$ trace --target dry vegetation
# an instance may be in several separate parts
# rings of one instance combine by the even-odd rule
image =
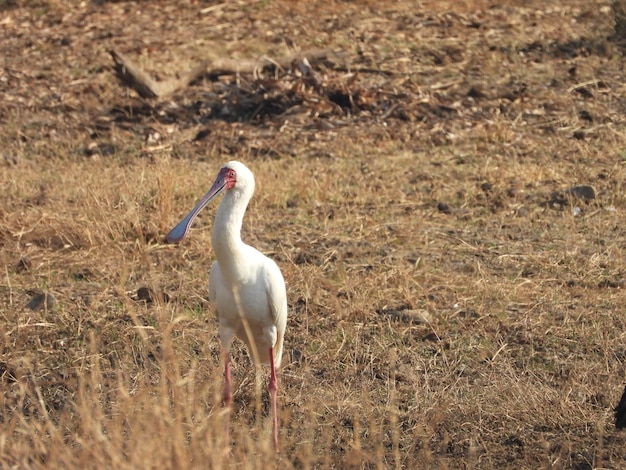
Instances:
[[[626,348],[624,302],[626,93],[622,50],[609,40],[614,22],[609,0],[418,2],[76,2],[0,0],[1,67],[0,72],[0,177],[1,342],[0,465],[4,468],[617,468],[626,466],[626,433],[615,431],[611,414],[625,383]],[[266,393],[240,344],[234,352],[235,397],[232,454],[225,458],[220,409],[222,375],[215,321],[206,301],[213,205],[181,246],[166,245],[162,238],[208,188],[218,168],[230,158],[244,161],[257,175],[257,190],[244,224],[244,239],[276,259],[288,283],[290,314],[281,382],[281,457],[272,454]],[[345,51],[344,60],[317,64],[313,83],[296,70],[264,70],[256,74],[202,79],[164,101],[143,101],[115,80],[109,49],[120,50],[162,81],[209,58],[279,57],[314,47]],[[593,185],[597,198],[585,202],[566,193],[576,184]],[[36,293],[52,295],[38,309]]]

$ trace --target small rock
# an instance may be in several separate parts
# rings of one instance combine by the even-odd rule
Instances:
[[[576,88],[574,91],[586,98],[593,98],[594,95],[593,94],[589,89],[584,87],[579,87],[581,88]]]
[[[35,294],[27,304],[26,307],[34,311],[43,309],[45,310],[49,310],[53,309],[57,302],[54,296],[50,293],[41,293]]]
[[[16,270],[18,273],[21,272],[28,271],[30,270],[32,266],[32,262],[29,258],[23,257],[21,257],[16,266]]]
[[[152,289],[148,287],[141,287],[137,289],[134,300],[140,301],[144,301],[146,303],[152,303],[156,301],[160,301],[165,303],[169,302],[170,298],[168,294],[164,292],[157,293]]]
[[[486,93],[484,91],[482,87],[475,85],[468,90],[467,95],[469,97],[477,99],[484,98],[486,97]]]
[[[438,210],[443,213],[448,214],[451,212],[449,205],[443,202],[439,202],[437,206]]]
[[[136,296],[137,300],[143,300],[147,302],[152,302],[153,300],[154,294],[153,290],[147,287],[139,287],[136,292]]]
[[[191,140],[194,142],[200,141],[201,140],[208,136],[209,136],[210,132],[211,132],[210,129],[200,129],[202,130],[198,131],[194,138]]]
[[[519,217],[527,217],[529,213],[529,211],[527,207],[523,206],[520,207],[514,210],[514,214]]]
[[[109,156],[113,155],[117,152],[117,148],[113,145],[108,143],[104,143],[98,144],[93,142],[84,150],[85,156],[90,157],[98,155],[103,156]]]
[[[596,198],[596,194],[594,188],[590,186],[586,185],[576,185],[567,190],[567,194],[587,202],[592,200]]]
[[[624,287],[624,280],[620,279],[614,280],[616,279],[610,279],[606,278],[602,280],[601,280],[598,285],[599,288],[620,288]]]
[[[426,310],[422,309],[409,309],[403,310],[401,309],[397,310],[393,309],[388,310],[382,309],[377,312],[381,315],[389,316],[392,321],[397,321],[410,324],[427,323],[431,323],[431,317],[430,313]]]
[[[594,119],[590,112],[586,110],[581,110],[579,113],[579,117],[584,120],[589,122],[593,122],[594,120]]]
[[[405,310],[403,313],[405,317],[411,320],[411,323],[430,323],[432,318],[430,313],[426,310],[422,309],[412,309],[410,310]]]

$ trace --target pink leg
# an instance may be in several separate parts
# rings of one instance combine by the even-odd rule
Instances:
[[[270,381],[268,387],[270,395],[272,412],[273,422],[273,437],[275,449],[276,452],[279,453],[278,441],[278,428],[277,405],[277,396],[278,386],[274,362],[274,354],[273,347],[270,347],[269,351],[271,371]]]
[[[230,360],[229,355],[227,352],[225,355],[225,384],[223,397],[224,403],[226,410],[226,416],[225,420],[226,428],[226,433],[225,431],[227,445],[230,446],[230,418],[232,398],[231,378],[230,365]]]

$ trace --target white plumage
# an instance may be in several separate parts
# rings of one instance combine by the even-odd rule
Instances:
[[[240,234],[245,211],[254,191],[255,184],[252,172],[240,162],[232,161],[222,167],[214,183],[207,193],[191,212],[166,236],[170,243],[180,242],[187,234],[194,219],[209,202],[224,191],[224,196],[217,212],[212,234],[213,249],[217,260],[211,268],[209,284],[209,297],[215,308],[219,323],[219,334],[225,357],[225,382],[224,399],[226,407],[230,409],[232,394],[229,353],[233,338],[238,337],[246,344],[255,363],[269,363],[271,370],[269,387],[272,410],[275,447],[278,451],[277,386],[276,369],[280,366],[287,319],[287,300],[284,279],[276,263],[252,247],[242,242]],[[230,428],[227,420],[227,434]]]

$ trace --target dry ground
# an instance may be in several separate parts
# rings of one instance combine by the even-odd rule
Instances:
[[[613,429],[612,412],[626,381],[624,294],[626,95],[623,51],[607,39],[613,27],[609,1],[321,2],[80,2],[0,0],[0,167],[1,348],[0,463],[5,468],[625,468],[626,434]],[[290,314],[281,382],[281,457],[275,458],[270,446],[267,395],[241,345],[234,352],[235,394],[232,454],[224,457],[220,408],[221,370],[215,321],[206,300],[213,207],[204,212],[189,238],[178,246],[164,244],[163,237],[209,187],[219,167],[230,158],[246,162],[257,175],[257,191],[244,223],[244,239],[277,260],[288,283]],[[290,70],[201,80],[167,100],[144,102],[115,80],[108,51],[117,48],[162,81],[211,57],[275,57],[318,46],[344,51],[344,59],[317,65],[318,86]],[[575,184],[593,185],[597,199],[583,202],[565,193]],[[26,307],[39,292],[52,294],[48,309]]]

